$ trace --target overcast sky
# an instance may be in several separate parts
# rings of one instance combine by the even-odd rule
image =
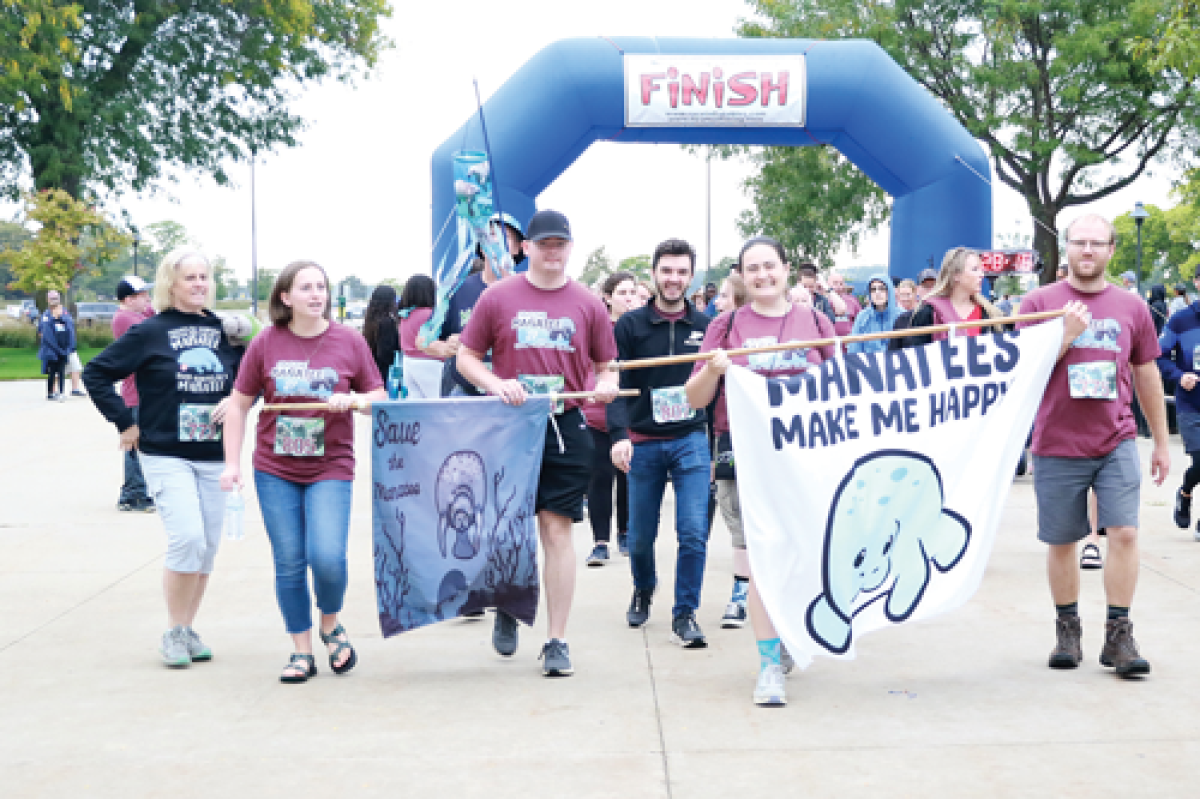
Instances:
[[[262,157],[256,171],[259,267],[278,268],[298,258],[317,260],[335,279],[353,273],[368,283],[430,269],[431,210],[430,159],[435,148],[476,110],[472,78],[477,78],[484,100],[540,48],[558,39],[581,36],[732,37],[737,20],[749,12],[741,0],[606,0],[600,3],[565,3],[560,0],[510,0],[504,3],[463,0],[437,3],[399,2],[386,30],[397,46],[385,55],[376,74],[352,87],[333,83],[312,88],[301,97],[296,109],[311,122],[298,147]],[[658,240],[677,235],[693,242],[705,263],[705,162],[674,145],[596,143],[539,198],[539,206],[560,209],[571,217],[576,239],[572,267],[581,269],[588,253],[603,244],[614,260],[651,251]],[[170,218],[183,224],[211,255],[224,255],[241,280],[249,276],[251,255],[251,206],[248,168],[236,187],[218,187],[210,180],[185,176],[163,196],[127,198],[124,204],[139,226]],[[741,243],[735,219],[749,204],[740,186],[749,169],[741,162],[714,162],[712,170],[712,262],[736,253]],[[1110,217],[1131,210],[1134,200],[1166,205],[1171,172],[1140,182],[1091,208]],[[1023,199],[1001,186],[995,193],[995,233],[1033,231]],[[841,254],[839,266],[887,262],[887,227],[854,252]]]

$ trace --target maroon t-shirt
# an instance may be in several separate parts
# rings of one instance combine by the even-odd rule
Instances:
[[[708,327],[700,352],[708,352],[718,349],[728,350],[831,338],[835,335],[834,324],[823,314],[807,306],[791,305],[788,313],[780,317],[770,317],[757,313],[749,304],[735,311],[721,314]],[[768,377],[778,377],[800,373],[834,356],[836,347],[830,344],[817,348],[792,350],[735,356],[731,361]],[[724,391],[719,391],[714,414],[714,427],[718,434],[729,431],[729,422]],[[693,370],[694,375],[706,367],[708,361],[697,361]]]
[[[585,391],[595,363],[607,363],[618,356],[608,312],[602,301],[573,279],[557,289],[547,290],[534,287],[522,273],[501,281],[482,294],[461,337],[461,343],[479,355],[492,350],[492,373],[503,379],[519,379],[530,394]],[[565,400],[564,410],[582,406],[584,400]]]
[[[415,308],[404,318],[399,321],[399,335],[402,351],[406,357],[421,359],[432,359],[427,355],[417,346],[417,337],[421,327],[432,315],[433,308]]]
[[[120,338],[133,326],[151,317],[155,313],[152,308],[148,307],[142,314],[121,307],[115,314],[111,322],[114,340]],[[127,408],[133,408],[139,406],[139,401],[134,374],[121,381],[120,388],[120,393]]]
[[[1060,309],[1072,300],[1087,304],[1092,316],[1091,325],[1073,343],[1053,369],[1036,418],[1032,449],[1035,454],[1045,456],[1095,458],[1110,454],[1122,441],[1136,438],[1136,424],[1131,408],[1133,388],[1131,366],[1149,363],[1159,356],[1160,350],[1149,306],[1137,296],[1110,285],[1096,293],[1079,292],[1066,280],[1032,291],[1021,303],[1022,314]]]
[[[834,324],[834,328],[838,336],[847,336],[852,333],[853,325],[855,320],[862,309],[856,298],[849,294],[843,294],[839,293],[839,297],[846,303],[846,314],[836,316]]]
[[[607,405],[601,402],[591,401],[585,401],[581,407],[587,426],[601,432],[607,432],[607,424],[606,415]],[[596,383],[596,379],[594,370],[587,375],[586,390],[594,390]],[[613,325],[615,329],[615,321]]]
[[[248,346],[234,388],[250,398],[262,394],[266,403],[322,402],[335,393],[366,393],[382,387],[380,375],[365,339],[353,329],[333,322],[322,335],[310,338],[298,337],[285,326],[265,327]],[[254,468],[292,482],[307,484],[325,480],[352,480],[354,475],[353,437],[354,431],[352,413],[315,410],[297,410],[260,413],[253,462]]]

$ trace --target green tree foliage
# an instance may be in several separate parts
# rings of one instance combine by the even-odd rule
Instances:
[[[304,123],[287,105],[304,84],[329,78],[347,81],[364,68],[372,68],[389,41],[380,32],[380,20],[392,13],[386,0],[189,0],[117,0],[72,4],[50,0],[6,0],[0,4],[0,192],[15,198],[23,179],[31,175],[37,188],[60,188],[78,199],[84,187],[140,191],[151,187],[171,166],[210,174],[220,185],[228,182],[225,164],[276,145],[292,146]]]
[[[649,255],[638,255],[623,259],[619,262],[617,271],[623,271],[631,273],[640,281],[650,281],[651,265],[652,257]]]
[[[151,260],[156,261],[177,248],[196,244],[183,224],[169,220],[165,220],[149,224],[145,228],[146,239],[143,244],[149,244],[150,249],[147,253]]]
[[[744,21],[739,32],[748,37],[869,38],[877,42],[989,150],[996,178],[1023,195],[1036,222],[1034,245],[1046,258],[1043,280],[1053,280],[1059,260],[1058,219],[1062,211],[1098,200],[1136,181],[1156,160],[1190,157],[1197,139],[1196,83],[1132,53],[1129,43],[1154,35],[1169,0],[1141,0],[1133,5],[1121,0],[1005,0],[983,3],[960,0],[748,0],[763,21]]]
[[[32,235],[19,247],[0,252],[0,261],[7,263],[16,277],[14,286],[30,293],[54,289],[66,293],[79,277],[89,272],[96,273],[99,267],[116,257],[130,241],[129,237],[103,217],[94,207],[73,198],[63,190],[48,190],[26,193],[19,221]]]
[[[369,288],[361,279],[354,275],[350,275],[338,282],[345,287],[345,294],[347,301],[364,300],[369,297]],[[340,292],[340,288],[335,285],[334,289],[335,293]]]
[[[269,300],[270,293],[275,281],[281,271],[277,269],[268,269],[258,268],[256,295],[259,302],[264,302]]]
[[[588,286],[595,286],[602,282],[606,276],[614,271],[611,258],[607,253],[603,245],[589,254],[583,270],[578,278],[581,283]]]
[[[1159,28],[1151,38],[1139,38],[1132,47],[1133,55],[1149,57],[1152,70],[1173,69],[1190,81],[1200,77],[1200,0],[1175,0],[1166,4]]]
[[[0,252],[7,250],[21,248],[31,237],[30,232],[23,226],[17,223],[0,221]],[[17,278],[11,267],[4,261],[0,259],[0,290],[13,297],[24,298],[31,295],[13,286]]]
[[[778,238],[793,261],[809,258],[826,268],[834,266],[834,255],[843,246],[857,247],[862,235],[878,227],[889,215],[886,193],[831,146],[815,147],[768,147],[754,152],[750,158],[760,167],[758,172],[743,183],[754,206],[742,212],[738,224],[741,235],[748,237],[764,234]]]

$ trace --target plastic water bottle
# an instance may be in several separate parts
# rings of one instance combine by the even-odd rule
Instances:
[[[394,356],[394,361],[393,365],[389,367],[387,379],[387,388],[389,399],[394,401],[400,399],[402,394],[403,373],[401,361],[401,352],[396,352]]]
[[[232,542],[244,539],[244,511],[245,507],[244,500],[240,490],[236,489],[228,493],[226,501],[224,519],[224,538]]]

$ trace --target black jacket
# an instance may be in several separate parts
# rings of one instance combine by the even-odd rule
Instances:
[[[83,371],[83,381],[97,409],[122,432],[134,424],[133,410],[127,408],[112,384],[134,374],[140,401],[137,420],[140,432],[138,450],[147,454],[176,457],[196,461],[219,461],[224,459],[223,444],[219,439],[200,440],[212,407],[231,392],[244,349],[232,346],[223,330],[221,320],[209,310],[194,315],[170,308],[130,328],[127,332],[89,362]]]
[[[610,437],[614,443],[629,438],[629,430],[648,435],[679,438],[698,430],[707,431],[708,414],[701,408],[690,420],[660,424],[653,419],[652,389],[684,386],[692,373],[694,364],[690,363],[620,371],[621,389],[637,389],[641,392],[634,398],[618,398],[608,405],[606,414]],[[621,362],[654,357],[698,353],[711,318],[688,302],[684,316],[679,321],[668,321],[656,312],[652,302],[639,309],[625,313],[616,324],[614,333]]]

